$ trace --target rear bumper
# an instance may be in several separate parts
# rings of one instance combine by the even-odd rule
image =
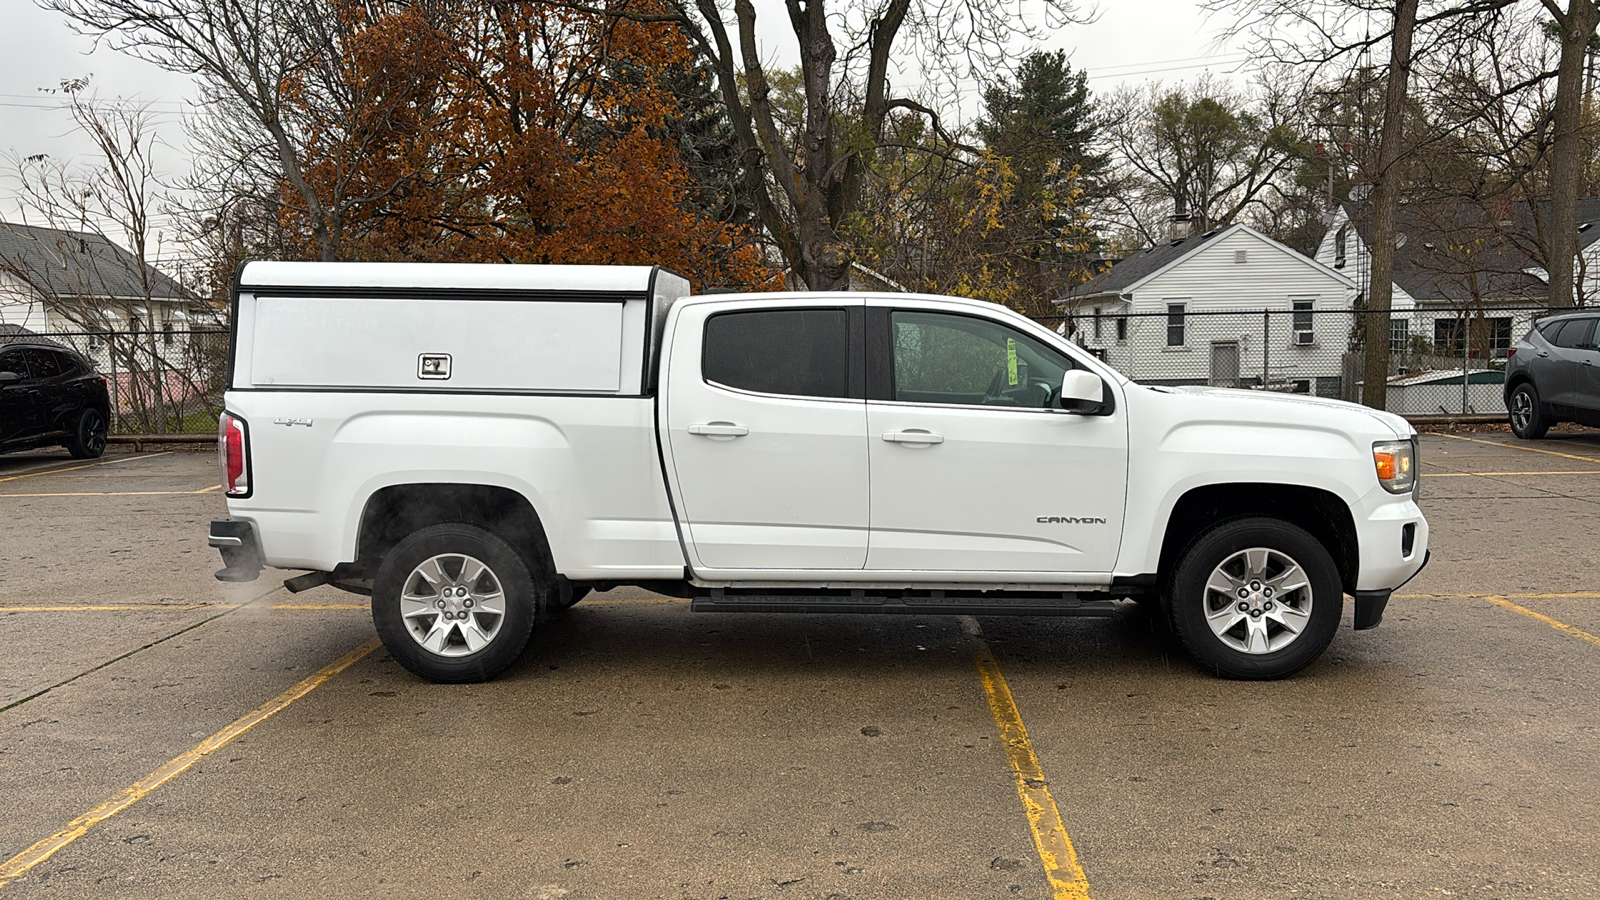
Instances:
[[[208,544],[220,551],[225,566],[213,575],[217,580],[227,582],[245,582],[257,580],[264,565],[262,552],[251,522],[229,518],[220,518],[211,520]]]

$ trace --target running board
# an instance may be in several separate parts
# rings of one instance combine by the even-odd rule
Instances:
[[[709,594],[694,597],[689,608],[695,612],[759,612],[816,614],[827,613],[861,613],[884,614],[1012,616],[1067,616],[1105,617],[1116,614],[1117,603],[1109,599],[1085,600],[1075,593],[1015,595],[931,591],[911,596],[892,596],[859,591],[844,593],[729,593],[722,589],[712,589]]]

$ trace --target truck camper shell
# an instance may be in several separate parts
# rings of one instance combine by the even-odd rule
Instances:
[[[588,266],[361,263],[251,262],[241,267],[235,279],[230,390],[311,390],[647,396],[654,392],[655,357],[668,307],[691,292],[689,281],[658,266]]]

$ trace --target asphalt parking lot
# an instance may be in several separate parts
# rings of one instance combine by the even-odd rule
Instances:
[[[212,453],[146,452],[85,463],[46,453],[0,459],[0,897],[462,896],[503,898],[1147,898],[1600,897],[1600,578],[1596,572],[1600,432],[1559,432],[1530,444],[1497,433],[1425,436],[1423,502],[1433,529],[1433,563],[1392,602],[1382,628],[1357,634],[1345,627],[1321,661],[1287,682],[1222,682],[1199,673],[1154,622],[1132,608],[1111,620],[690,615],[686,603],[621,591],[588,599],[536,634],[522,662],[492,684],[441,687],[416,680],[375,647],[363,598],[326,588],[290,596],[272,576],[242,587],[217,584],[205,523],[223,511]]]

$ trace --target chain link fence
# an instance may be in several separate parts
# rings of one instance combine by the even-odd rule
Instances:
[[[224,328],[167,328],[157,331],[121,332],[99,331],[35,331],[35,335],[67,346],[84,356],[107,381],[111,410],[111,434],[215,436],[227,371],[229,332]]]
[[[1173,302],[1165,313],[1083,312],[1039,319],[1138,382],[1155,385],[1200,385],[1273,390],[1360,402],[1364,369],[1360,310],[1193,311]],[[1482,308],[1422,307],[1390,311],[1387,408],[1406,416],[1506,414],[1503,389],[1508,351],[1547,310],[1543,307],[1494,307]]]

